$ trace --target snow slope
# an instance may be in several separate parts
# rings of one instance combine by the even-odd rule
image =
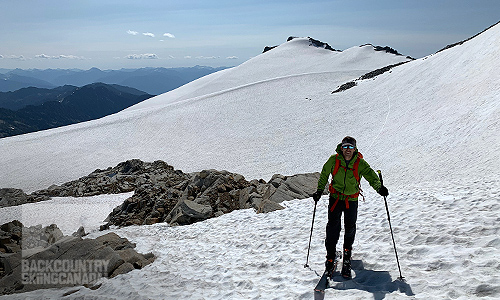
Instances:
[[[155,97],[119,113],[97,120],[51,130],[0,140],[0,151],[6,155],[0,162],[0,186],[22,188],[29,191],[68,181],[131,158],[153,161],[160,159],[186,172],[210,168],[223,169],[242,174],[248,179],[261,178],[268,180],[274,173],[289,174],[318,171],[339,140],[349,134],[358,138],[360,150],[374,167],[385,169],[389,180],[407,185],[414,182],[431,181],[437,176],[447,176],[452,181],[473,175],[494,172],[500,161],[493,153],[498,152],[498,84],[500,75],[497,57],[500,51],[497,25],[464,44],[425,58],[405,64],[343,93],[329,94],[337,86],[376,68],[402,61],[404,57],[376,51],[370,46],[354,47],[340,53],[309,46],[307,39],[293,40],[258,56],[237,67],[212,74],[168,93]],[[469,164],[471,152],[476,160],[488,163]]]
[[[275,173],[296,173],[319,168],[317,158],[303,162],[304,155],[285,157],[291,152],[308,151],[308,144],[321,142],[310,138],[309,133],[316,130],[316,122],[331,122],[332,114],[324,108],[331,102],[330,91],[346,80],[350,80],[372,70],[408,59],[402,56],[374,51],[373,46],[353,47],[341,53],[309,46],[308,39],[296,39],[260,55],[237,67],[221,71],[202,78],[171,92],[158,96],[114,115],[97,120],[51,130],[0,140],[0,151],[7,154],[0,164],[0,169],[7,171],[0,175],[0,187],[15,187],[31,190],[45,188],[52,184],[62,183],[88,174],[98,168],[104,168],[132,158],[138,158],[146,161],[163,160],[179,169],[188,172],[211,168],[224,169],[243,174],[249,179],[262,177],[267,180]]]
[[[109,280],[103,279],[101,288],[94,290],[81,287],[43,290],[1,297],[5,299],[59,299],[69,291],[79,290],[63,299],[280,299],[313,299],[313,290],[324,267],[324,230],[327,218],[327,196],[318,203],[309,262],[311,269],[304,268],[310,230],[313,205],[313,199],[284,202],[286,209],[266,214],[257,214],[252,210],[241,210],[189,226],[171,227],[165,224],[128,227],[112,231],[138,244],[136,250],[143,253],[152,251],[157,257],[153,264]],[[405,283],[395,280],[399,276],[383,200],[373,192],[367,192],[367,201],[359,204],[358,231],[353,253],[353,265],[354,277],[352,281],[332,282],[334,288],[326,290],[325,299],[479,299],[490,300],[500,298],[499,252],[500,246],[498,213],[500,190],[497,184],[475,189],[456,187],[443,191],[442,186],[447,183],[439,181],[434,184],[409,191],[395,191],[389,198],[392,224]],[[51,216],[55,222],[60,219],[61,207],[57,202],[79,201],[78,207],[94,208],[105,196],[84,199],[57,199],[38,208],[48,222]],[[81,218],[88,220],[95,220],[90,209]],[[95,237],[107,232],[93,232],[88,237]],[[69,227],[78,228],[68,223],[63,224],[63,232]]]
[[[15,186],[32,189],[79,176],[135,156],[145,160],[162,159],[186,172],[209,168],[224,169],[243,174],[249,179],[270,177],[272,173],[293,174],[319,170],[342,137],[348,134],[357,137],[360,150],[372,167],[383,170],[385,182],[391,194],[388,199],[392,222],[405,283],[397,282],[398,273],[383,200],[363,182],[368,200],[360,203],[357,235],[353,253],[355,278],[351,281],[334,283],[335,287],[326,292],[327,299],[500,299],[500,216],[499,144],[500,82],[500,26],[497,25],[464,44],[403,65],[342,93],[329,94],[339,85],[373,69],[360,57],[381,55],[358,47],[348,49],[358,58],[338,63],[341,54],[309,47],[299,40],[292,44],[286,43],[235,68],[211,75],[107,118],[54,130],[0,140],[1,153],[6,153],[0,165],[7,173],[0,175],[0,186]],[[312,299],[312,290],[323,267],[325,253],[323,243],[326,222],[327,196],[318,205],[310,259],[311,270],[304,268],[313,207],[312,199],[288,201],[286,209],[267,214],[256,214],[251,210],[242,210],[188,226],[170,227],[165,224],[111,229],[136,243],[140,252],[153,251],[158,257],[154,264],[107,281],[97,290],[81,288],[66,299]],[[3,297],[7,299],[56,298],[73,289],[47,290]],[[64,214],[47,206],[44,212],[56,221]],[[81,200],[80,205],[93,205],[99,198]],[[272,66],[271,55],[275,55],[280,67]],[[327,64],[347,68],[329,71]],[[325,59],[320,65],[314,65],[315,59]],[[105,232],[94,232],[89,236],[94,237]]]

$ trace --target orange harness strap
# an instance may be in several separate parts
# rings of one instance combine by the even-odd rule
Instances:
[[[330,209],[330,210],[332,213],[337,204],[341,196],[345,196],[345,199],[346,209],[349,209],[349,198],[357,198],[360,194],[358,191],[357,193],[350,195],[346,195],[336,191],[336,190],[332,188],[333,189],[333,193],[331,194],[337,194],[337,198],[335,202]]]

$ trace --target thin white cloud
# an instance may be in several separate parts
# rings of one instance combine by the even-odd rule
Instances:
[[[70,55],[63,55],[51,56],[44,54],[38,54],[40,55],[35,55],[35,58],[42,59],[69,59],[84,60],[85,58],[80,56]]]
[[[63,59],[71,59],[84,60],[85,58],[81,56],[69,55],[59,55],[58,58]]]
[[[131,35],[137,35],[140,34],[136,31],[128,30],[127,33]]]
[[[4,58],[3,55],[0,55],[0,59],[3,59]]]
[[[175,36],[173,34],[169,33],[164,33],[163,35],[164,37],[175,38]]]
[[[147,54],[134,54],[128,55],[124,58],[130,59],[134,59],[132,60],[139,59],[159,59],[159,57],[155,54],[149,53],[145,53]]]
[[[143,35],[153,37],[154,39],[155,35],[155,34],[148,32],[144,33],[143,34]]]
[[[192,59],[192,56],[184,56],[185,59]]]
[[[221,57],[219,56],[220,57],[212,56],[207,57],[205,56],[198,56],[195,58],[200,59],[216,59]]]
[[[47,59],[51,59],[53,57],[43,54],[38,54],[40,55],[35,55],[35,58]]]
[[[7,55],[9,56],[5,56],[4,58],[16,60],[20,60],[23,61],[27,59],[22,55]]]
[[[230,57],[226,57],[226,59],[238,59],[238,57],[236,56],[228,56]]]

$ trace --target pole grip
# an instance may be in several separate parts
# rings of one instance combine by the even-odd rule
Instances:
[[[377,174],[378,173],[381,184],[382,186],[383,184],[383,180],[381,170],[377,170]]]

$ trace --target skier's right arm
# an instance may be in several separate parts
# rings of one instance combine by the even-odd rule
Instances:
[[[328,181],[328,179],[333,170],[335,163],[336,156],[332,155],[324,165],[322,169],[318,183],[317,190],[319,191],[323,191]]]

